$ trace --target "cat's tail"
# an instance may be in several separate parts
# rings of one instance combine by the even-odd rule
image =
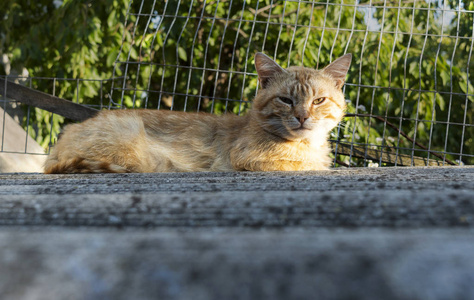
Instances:
[[[83,173],[125,173],[129,172],[125,167],[110,163],[106,162],[82,158],[78,157],[78,158],[69,159],[69,160],[60,161],[53,159],[48,159],[45,164],[44,171],[45,174],[60,174]]]

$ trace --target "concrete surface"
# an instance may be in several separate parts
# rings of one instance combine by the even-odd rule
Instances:
[[[474,299],[474,167],[342,169],[324,172],[272,173],[201,173],[60,175],[26,174],[0,174],[0,287],[0,299]]]

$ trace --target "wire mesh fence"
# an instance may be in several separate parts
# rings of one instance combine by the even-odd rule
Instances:
[[[137,108],[200,111],[218,114],[229,113],[246,114],[259,87],[253,59],[255,52],[264,52],[284,67],[292,65],[321,68],[345,53],[352,53],[354,57],[344,90],[348,105],[347,116],[330,137],[334,152],[334,166],[451,165],[474,164],[474,126],[473,115],[474,88],[471,82],[471,58],[474,39],[474,1],[422,1],[418,0],[380,1],[344,0],[329,1],[225,0],[160,1],[130,0],[123,23],[122,45],[109,56],[115,60],[112,77],[100,80],[45,78],[28,78],[26,84],[54,95],[65,96],[72,101],[102,109]],[[46,149],[53,143],[65,119],[30,107],[21,111],[25,115],[19,120]],[[7,112],[11,101],[3,96],[2,105]]]

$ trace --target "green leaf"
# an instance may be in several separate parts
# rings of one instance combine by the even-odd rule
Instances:
[[[442,71],[441,73],[440,71],[440,76],[442,80],[442,84],[445,86],[448,85],[448,84],[450,80],[450,76],[448,72]]]
[[[185,50],[185,49],[180,46],[178,48],[178,52],[179,58],[185,61],[187,61],[187,54]]]

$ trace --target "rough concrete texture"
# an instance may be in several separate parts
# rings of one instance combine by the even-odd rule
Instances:
[[[0,174],[0,236],[0,299],[474,299],[474,167],[458,168],[419,168],[341,169],[327,172],[134,174],[62,175],[18,174]]]
[[[427,230],[397,232],[389,230],[336,230],[302,229],[253,231],[228,229],[223,230],[209,229],[180,230],[174,229],[146,231],[126,230],[31,230],[27,231],[9,230],[0,231],[0,241],[3,246],[0,257],[0,289],[4,299],[237,299],[471,299],[474,294],[474,244],[471,231],[461,230]]]

